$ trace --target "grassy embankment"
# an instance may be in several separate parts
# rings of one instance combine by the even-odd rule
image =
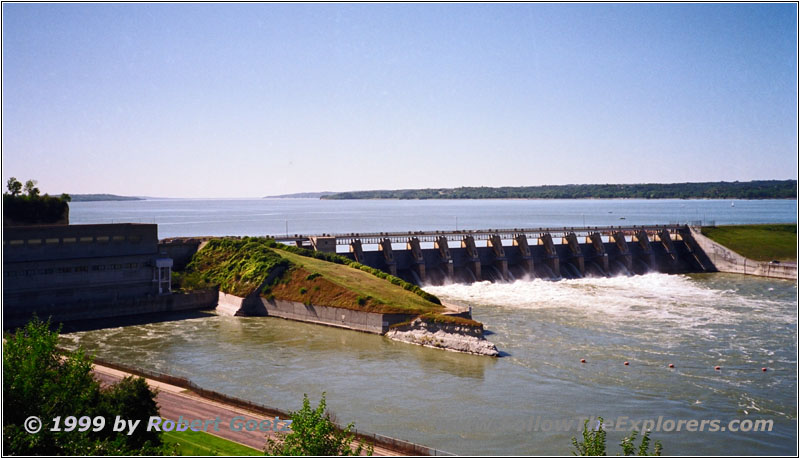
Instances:
[[[214,239],[195,255],[186,271],[175,276],[177,287],[189,289],[218,285],[221,291],[239,296],[246,296],[259,287],[265,279],[269,279],[268,285],[259,293],[263,298],[293,301],[321,306],[330,306],[376,313],[401,313],[417,315],[431,315],[441,321],[451,321],[450,317],[439,314],[445,309],[436,297],[403,280],[337,255],[285,246],[264,238],[245,238],[241,239]]]
[[[197,432],[188,430],[183,432],[162,432],[162,439],[165,444],[172,445],[177,445],[177,453],[183,456],[262,456],[264,453],[253,448],[200,431]]]
[[[702,227],[702,234],[720,244],[747,258],[759,261],[770,261],[774,260],[787,261],[796,261],[797,241],[797,224],[766,224],[764,225],[746,225],[707,227]]]

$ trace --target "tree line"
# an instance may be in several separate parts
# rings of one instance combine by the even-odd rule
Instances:
[[[322,199],[585,199],[589,198],[602,199],[634,198],[639,199],[797,199],[797,180],[764,180],[744,182],[702,182],[688,183],[612,184],[556,185],[513,187],[471,187],[424,189],[355,191],[338,193],[320,197]]]

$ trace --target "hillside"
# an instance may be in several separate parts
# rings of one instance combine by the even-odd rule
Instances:
[[[589,199],[606,199],[627,198],[652,199],[796,199],[797,180],[766,180],[765,181],[729,182],[622,184],[554,185],[514,187],[471,187],[426,189],[352,191],[321,196],[321,199]]]
[[[312,304],[373,312],[419,314],[440,312],[444,310],[437,298],[400,279],[358,264],[343,257],[280,245],[267,238],[246,238],[241,239],[227,238],[213,239],[194,256],[184,272],[174,273],[174,283],[176,287],[187,290],[217,285],[223,292],[239,296],[246,296],[252,293],[267,280],[268,284],[259,294],[264,297]],[[319,258],[327,258],[336,261],[328,261]]]

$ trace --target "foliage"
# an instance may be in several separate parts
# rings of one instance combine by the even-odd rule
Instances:
[[[22,188],[22,183],[18,181],[15,177],[10,177],[7,183],[7,187],[8,191],[12,196],[16,196],[21,194]]]
[[[40,190],[36,186],[38,182],[35,180],[27,180],[24,186],[24,190],[26,194],[30,197],[38,197],[40,193]]]
[[[641,442],[638,448],[635,447],[635,442],[638,432],[634,430],[629,437],[624,437],[620,445],[623,449],[622,455],[627,456],[634,456],[632,455],[641,456],[661,456],[662,448],[660,441],[655,441],[654,445],[654,449],[652,454],[649,453],[650,438],[649,437],[650,432],[648,431],[644,432]]]
[[[118,416],[127,419],[145,419],[159,414],[153,393],[142,378],[129,377],[103,390],[91,374],[91,360],[80,350],[62,357],[57,350],[58,332],[49,331],[49,324],[35,318],[23,328],[7,336],[3,346],[3,447],[6,454],[21,455],[152,455],[166,452],[157,433],[140,429],[130,436],[123,432],[114,432],[108,423]],[[62,416],[62,424],[67,416],[105,417],[106,425],[102,430],[81,432],[50,431],[56,416]],[[30,416],[38,416],[43,422],[42,430],[35,434],[28,434],[24,429],[24,422]]]
[[[768,224],[766,225],[746,225],[707,227],[702,227],[702,233],[707,237],[748,258],[759,261],[770,261],[774,260],[791,261],[796,260],[797,246],[797,224]]]
[[[24,188],[25,194],[21,194],[23,186],[16,178],[12,177],[7,181],[7,192],[3,194],[3,216],[5,224],[12,222],[19,224],[46,224],[62,222],[68,215],[70,196],[63,193],[60,197],[52,197],[46,194],[42,197],[34,179],[26,181]]]
[[[416,294],[426,300],[438,305],[442,305],[440,299],[415,285],[377,269],[362,264],[340,255],[332,253],[323,252],[297,247],[280,245],[276,242],[272,241],[270,246],[299,255],[349,266],[353,268],[358,269],[390,282]]]
[[[278,439],[268,438],[265,453],[269,455],[290,456],[358,456],[364,453],[371,456],[374,449],[372,445],[365,445],[360,441],[353,447],[355,436],[351,432],[354,426],[352,422],[343,429],[339,429],[331,418],[331,414],[326,411],[325,393],[324,392],[317,408],[312,409],[307,394],[304,395],[302,408],[298,411],[290,413],[292,421],[290,434],[278,434]]]
[[[588,428],[589,419],[584,421],[584,426],[582,435],[583,441],[579,442],[574,436],[572,439],[572,444],[575,449],[572,455],[583,456],[606,456],[606,433],[603,428],[603,418],[598,416],[596,429],[593,430]],[[622,454],[626,456],[636,455],[641,456],[661,456],[662,448],[660,441],[654,442],[654,449],[652,454],[649,453],[649,447],[650,443],[649,432],[645,432],[639,447],[635,448],[635,442],[638,432],[634,430],[629,436],[623,438],[620,444],[623,450]]]
[[[320,197],[323,199],[511,199],[552,199],[613,198],[668,199],[782,199],[797,198],[797,180],[765,180],[745,182],[714,182],[661,184],[657,183],[643,184],[598,184],[576,185],[553,185],[518,187],[471,187],[405,190],[377,190],[336,193]]]
[[[266,279],[276,280],[292,264],[270,248],[266,239],[245,237],[241,239],[226,238],[222,239],[212,239],[202,250],[195,254],[184,273],[178,276],[182,289],[192,289],[218,285],[221,291],[238,296],[246,296],[254,291]]]
[[[572,455],[583,456],[606,456],[606,433],[602,426],[603,418],[599,417],[597,421],[597,428],[593,430],[588,428],[589,419],[585,420],[582,434],[583,440],[580,444],[574,436],[572,439],[572,443],[575,448]]]

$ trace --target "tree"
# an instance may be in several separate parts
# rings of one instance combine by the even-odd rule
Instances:
[[[62,356],[57,350],[58,332],[50,332],[49,322],[45,323],[35,318],[16,333],[7,335],[3,347],[3,447],[6,454],[17,455],[155,455],[166,452],[157,433],[139,432],[128,437],[127,432],[114,432],[111,425],[116,416],[146,421],[151,416],[159,416],[153,393],[142,378],[128,378],[106,389],[102,389],[91,373],[92,361],[80,350]],[[68,416],[96,418],[102,416],[106,426],[96,432],[91,429],[81,433],[78,429],[68,432],[63,430]],[[32,434],[25,431],[25,422],[31,415],[41,419],[41,431]],[[60,416],[62,431],[51,431],[55,418]]]
[[[290,427],[292,432],[288,434],[279,435],[278,441],[268,437],[265,452],[268,455],[293,456],[359,456],[363,452],[371,456],[374,449],[372,445],[366,446],[360,441],[353,447],[355,436],[351,432],[355,424],[351,423],[343,429],[339,429],[331,419],[330,413],[326,411],[325,393],[324,392],[317,408],[312,409],[307,395],[304,393],[303,406],[299,411],[289,413],[293,422]]]
[[[29,197],[38,197],[40,192],[40,190],[36,187],[37,181],[32,179],[25,182],[24,191],[27,193]]]
[[[20,194],[22,189],[22,184],[14,177],[10,177],[7,182],[7,187],[8,191],[12,196],[16,196]]]

